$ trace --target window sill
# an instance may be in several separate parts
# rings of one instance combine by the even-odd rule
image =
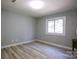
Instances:
[[[46,33],[46,35],[50,35],[57,36],[65,36],[65,34],[57,33]]]

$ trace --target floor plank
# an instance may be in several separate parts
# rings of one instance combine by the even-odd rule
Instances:
[[[11,47],[2,49],[1,50],[2,54],[1,52],[1,59],[76,59],[72,57],[71,57],[63,51],[65,51],[65,50],[58,48],[50,46],[45,44],[34,42],[32,43],[21,45]]]

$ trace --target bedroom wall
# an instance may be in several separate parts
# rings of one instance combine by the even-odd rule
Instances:
[[[60,13],[50,15],[38,18],[38,20],[36,20],[36,26],[37,24],[36,28],[37,26],[36,31],[36,40],[43,40],[49,42],[54,43],[65,46],[71,47],[73,45],[71,45],[73,37],[74,38],[76,38],[76,34],[77,20],[77,14],[76,10],[70,10],[72,11],[68,11]],[[66,29],[65,33],[66,32],[65,36],[62,36],[58,35],[60,36],[54,35],[47,35],[46,32],[46,19],[56,17],[61,17],[62,16],[66,16],[66,27],[65,31]]]
[[[12,12],[6,10],[2,10],[1,17],[1,46],[4,46],[16,43],[24,42],[29,41],[33,39],[34,39],[34,34],[35,36],[34,32],[35,26],[35,20],[33,18],[26,15],[27,16],[22,15]]]

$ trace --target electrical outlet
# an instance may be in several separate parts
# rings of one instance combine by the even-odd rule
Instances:
[[[14,40],[11,41],[14,42]]]

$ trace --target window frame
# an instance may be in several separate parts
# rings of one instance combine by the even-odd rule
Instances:
[[[62,16],[62,17],[54,17],[54,18],[48,18],[46,19],[46,33],[47,35],[61,35],[61,36],[65,36],[66,33],[65,32],[66,31],[66,16]],[[57,20],[57,19],[63,19],[63,33],[56,33],[54,32],[54,33],[50,33],[48,32],[48,22],[50,20],[51,21],[54,20],[55,23],[55,20]],[[55,30],[55,25],[54,25],[54,30]],[[56,24],[54,23],[54,24]]]

